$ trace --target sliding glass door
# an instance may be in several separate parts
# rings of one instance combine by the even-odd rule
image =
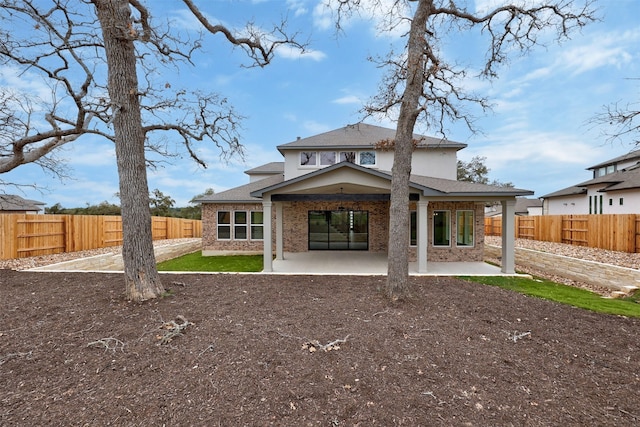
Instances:
[[[368,211],[350,210],[345,209],[343,210],[321,211],[309,211],[308,216],[308,228],[309,232],[308,241],[310,250],[368,250]]]

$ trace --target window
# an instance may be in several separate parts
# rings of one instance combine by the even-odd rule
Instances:
[[[411,211],[410,214],[410,246],[416,246],[417,244],[417,212],[415,211]]]
[[[619,205],[622,206],[623,206],[623,198],[620,198],[619,201]]]
[[[332,165],[336,163],[336,153],[334,152],[320,152],[320,165],[325,165],[323,166]]]
[[[251,211],[250,216],[250,227],[251,237],[250,235],[251,240],[263,240],[263,211]]]
[[[218,220],[217,221],[217,230],[218,240],[231,240],[231,212],[227,211],[218,211],[217,216]]]
[[[234,240],[246,240],[248,236],[247,235],[247,211],[234,211]]]
[[[594,213],[592,211],[592,196],[589,196],[589,203],[588,201],[589,207],[589,214],[590,214]]]
[[[602,214],[603,214],[603,195],[600,195],[599,198],[600,208],[599,213]]]
[[[317,163],[317,153],[315,152],[301,152],[300,155],[300,165],[303,166],[315,166]]]
[[[450,246],[450,211],[434,211],[433,222],[433,246]]]
[[[471,210],[461,210],[457,212],[457,219],[456,223],[457,229],[457,246],[474,246],[474,212]]]
[[[344,162],[355,163],[356,157],[356,153],[352,151],[350,152],[340,152],[339,156],[339,160],[340,162]]]
[[[375,151],[361,151],[359,157],[359,164],[363,166],[368,166],[375,165],[376,163],[376,155]]]
[[[613,199],[609,199],[609,206],[612,206],[613,204]]]

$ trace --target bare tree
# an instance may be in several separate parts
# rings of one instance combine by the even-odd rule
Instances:
[[[466,91],[462,83],[469,71],[462,66],[448,62],[440,47],[442,38],[450,32],[477,31],[487,38],[486,58],[479,78],[495,78],[498,74],[498,67],[507,61],[510,55],[525,53],[534,46],[544,44],[543,33],[553,30],[558,41],[566,39],[573,30],[578,29],[595,19],[590,0],[552,0],[539,5],[523,1],[497,7],[487,12],[475,13],[466,9],[467,2],[456,0],[395,0],[385,21],[389,28],[396,28],[405,20],[411,20],[406,49],[398,55],[391,54],[378,62],[380,66],[387,67],[388,72],[381,85],[380,91],[364,109],[367,114],[385,114],[397,120],[391,188],[388,277],[385,292],[391,299],[399,299],[408,295],[409,208],[408,204],[414,129],[417,121],[446,137],[447,122],[463,121],[471,131],[476,132],[473,117],[464,107],[471,105],[489,108],[488,100]],[[337,0],[337,27],[344,17],[370,6],[370,2],[362,0]],[[374,2],[380,10],[389,2]],[[400,15],[407,12],[412,13],[412,17]]]
[[[607,130],[602,132],[611,142],[625,138],[630,137],[636,146],[640,145],[640,102],[630,102],[622,105],[618,102],[603,107],[603,111],[592,118],[591,123],[598,125],[603,125]]]
[[[148,8],[138,0],[93,0],[82,2],[63,0],[38,1],[32,0],[0,0],[0,64],[15,67],[24,76],[40,82],[49,92],[34,101],[16,91],[0,90],[0,174],[27,163],[36,163],[58,175],[64,170],[53,156],[58,148],[81,137],[91,134],[114,142],[118,168],[123,221],[123,253],[127,299],[140,301],[159,296],[164,290],[157,272],[153,248],[146,168],[151,163],[145,152],[150,150],[165,155],[171,154],[162,139],[152,137],[161,131],[169,131],[178,137],[191,157],[201,165],[206,166],[192,145],[201,141],[212,143],[220,149],[222,157],[244,154],[238,133],[239,116],[225,99],[217,94],[191,93],[157,81],[155,68],[164,65],[177,67],[190,62],[192,53],[201,46],[200,39],[192,40],[153,25]],[[246,37],[236,38],[233,31],[220,25],[208,29],[211,33],[222,32],[231,45],[246,48],[253,63],[262,67],[271,61],[276,47],[282,43],[303,47],[285,34],[284,22],[270,34],[261,33],[250,26]],[[191,0],[183,1],[200,21],[207,22]],[[30,29],[26,33],[12,30],[25,27]],[[146,77],[139,82],[137,75]]]

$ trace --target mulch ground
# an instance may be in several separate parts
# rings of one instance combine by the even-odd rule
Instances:
[[[550,426],[628,426],[640,424],[638,396],[640,389],[640,320],[598,314],[452,278],[411,278],[414,296],[408,303],[392,304],[376,293],[381,277],[242,275],[164,275],[163,280],[172,295],[138,305],[123,300],[124,283],[121,274],[77,273],[35,273],[0,270],[0,425],[25,426],[55,425],[174,426],[395,426]]]

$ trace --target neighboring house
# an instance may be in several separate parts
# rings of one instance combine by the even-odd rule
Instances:
[[[0,214],[4,213],[13,214],[38,214],[42,210],[45,203],[33,200],[28,200],[16,195],[12,195],[0,194]]]
[[[640,150],[636,150],[623,155],[587,168],[592,172],[593,178],[589,180],[567,188],[542,196],[543,202],[543,214],[548,215],[591,214],[640,214]]]
[[[515,216],[533,216],[542,215],[542,201],[539,199],[533,199],[522,197],[517,197],[514,209]],[[485,217],[500,217],[502,214],[502,206],[499,204],[492,204],[492,205],[485,207]]]
[[[282,260],[287,253],[327,250],[332,251],[346,250],[386,253],[388,244],[391,172],[393,161],[392,141],[396,130],[360,123],[310,137],[277,146],[285,161],[271,163],[246,171],[250,178],[249,184],[197,199],[202,204],[203,236],[203,255],[239,252],[260,252],[264,254],[264,272],[273,271],[272,254]],[[409,248],[411,261],[417,261],[417,273],[426,273],[430,261],[483,262],[484,245],[484,205],[500,201],[508,219],[504,222],[503,272],[514,273],[513,249],[514,211],[517,196],[534,194],[527,190],[457,181],[457,151],[466,148],[465,144],[414,134],[415,146],[413,157],[409,199],[411,243]]]

